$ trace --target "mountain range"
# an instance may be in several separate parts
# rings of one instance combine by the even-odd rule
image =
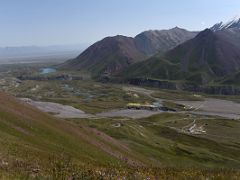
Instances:
[[[193,83],[201,85],[205,85],[216,82],[234,82],[234,75],[238,76],[240,69],[240,18],[237,17],[225,23],[221,22],[216,24],[212,27],[200,32],[191,32],[177,27],[169,30],[152,30],[141,33],[134,38],[122,36],[108,37],[92,45],[76,58],[68,61],[62,65],[63,68],[90,72],[95,77],[107,76],[128,79],[137,78],[154,79],[187,82]],[[229,77],[231,80],[227,80]]]
[[[237,72],[240,71],[240,31],[239,27],[240,21],[236,21],[235,25],[233,26],[234,23],[227,23],[232,25],[224,28],[220,30],[215,30],[216,25],[199,33],[196,37],[186,42],[181,44],[175,48],[167,52],[163,55],[159,54],[155,55],[143,62],[134,65],[124,70],[120,75],[130,78],[137,78],[135,77],[147,78],[188,81],[193,82],[199,84],[207,84],[210,82]]]
[[[63,64],[62,68],[66,69],[83,70],[91,72],[94,76],[98,76],[104,74],[114,75],[120,72],[124,69],[135,63],[143,61],[158,52],[163,53],[192,38],[196,36],[198,32],[191,32],[177,27],[169,30],[154,30],[146,31],[137,35],[136,37],[132,38],[133,37],[120,36],[108,37],[94,44],[88,48],[81,54],[75,59],[69,61]]]

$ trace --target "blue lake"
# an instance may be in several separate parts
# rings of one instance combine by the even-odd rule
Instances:
[[[43,68],[39,70],[41,71],[40,74],[47,74],[56,72],[56,69],[52,68]]]

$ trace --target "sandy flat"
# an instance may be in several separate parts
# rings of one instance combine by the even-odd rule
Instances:
[[[81,110],[75,108],[71,106],[63,105],[56,103],[48,102],[44,102],[34,101],[30,99],[26,98],[21,98],[21,100],[33,106],[42,111],[50,113],[54,113],[56,117],[63,118],[88,118],[93,117],[93,115],[87,114]]]

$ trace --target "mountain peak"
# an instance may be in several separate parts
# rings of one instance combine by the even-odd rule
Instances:
[[[226,22],[225,23],[223,22],[218,23],[214,25],[211,29],[211,30],[216,31],[228,29],[233,28],[239,28],[240,30],[240,15],[237,15],[233,17],[233,18]]]
[[[181,28],[177,26],[175,27],[169,30],[186,30],[182,28]]]
[[[232,19],[231,21],[235,21],[235,22],[240,20],[240,15],[238,14],[239,15],[235,15]]]

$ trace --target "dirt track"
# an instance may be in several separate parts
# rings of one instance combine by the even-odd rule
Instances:
[[[158,114],[162,113],[164,111],[157,111],[141,110],[136,110],[125,109],[121,110],[115,110],[107,112],[100,113],[95,116],[104,117],[126,117],[134,119],[143,118]]]

